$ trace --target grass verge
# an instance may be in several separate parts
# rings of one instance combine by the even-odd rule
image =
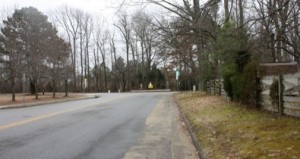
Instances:
[[[176,94],[175,98],[180,104],[181,109],[189,121],[202,147],[202,151],[205,158],[219,159],[230,158],[242,158],[246,159],[259,158],[272,158],[289,159],[300,158],[300,120],[287,117],[281,117],[268,113],[254,110],[250,110],[227,101],[221,97],[209,95],[202,93],[193,93],[184,93]]]
[[[67,97],[66,98],[64,93],[56,93],[56,98],[54,98],[52,97],[52,93],[45,93],[44,95],[40,94],[39,95],[39,99],[37,100],[35,99],[35,95],[27,94],[16,94],[16,101],[14,102],[11,101],[11,94],[0,94],[0,106],[7,105],[21,104],[26,103],[34,103],[39,102],[50,101],[66,99],[73,98],[77,98],[82,96],[81,94],[73,93],[69,93],[69,96]]]

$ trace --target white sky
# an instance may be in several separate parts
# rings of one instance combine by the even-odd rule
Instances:
[[[94,13],[98,13],[106,15],[112,15],[116,13],[117,10],[118,12],[119,7],[123,1],[124,0],[0,0],[0,10],[2,6],[10,7],[16,5],[20,8],[25,7],[32,6],[36,8],[46,14],[49,10],[52,10],[60,7],[64,5],[66,5],[84,10],[88,12]],[[124,11],[124,9],[129,10],[134,10],[134,8],[140,8],[140,6],[136,5],[134,5],[134,0],[125,0],[125,2],[122,8]],[[131,6],[127,5],[126,4],[131,4],[129,5]]]
[[[7,10],[7,8],[13,10],[15,5],[18,9],[19,8],[31,6],[36,8],[43,13],[47,15],[51,18],[53,11],[62,7],[66,5],[73,8],[77,8],[90,13],[93,15],[101,16],[106,22],[108,27],[113,24],[117,21],[117,14],[119,10],[120,12],[120,7],[123,1],[123,4],[121,9],[129,14],[130,14],[139,9],[144,8],[145,5],[135,2],[146,1],[144,0],[88,0],[0,0],[0,14],[3,9]],[[158,10],[160,10],[158,6],[154,5],[149,6],[149,3],[146,10],[153,13],[158,14]],[[8,16],[7,12],[3,18],[7,19],[5,18]],[[10,11],[11,15],[14,11]]]
[[[117,18],[117,12],[120,11],[120,6],[123,1],[124,0],[0,0],[0,13],[6,12],[8,7],[9,11],[9,12],[5,13],[5,16],[11,16],[9,15],[13,13],[14,5],[18,8],[27,7],[31,6],[36,8],[44,14],[48,15],[50,18],[52,13],[54,13],[53,10],[55,10],[66,5],[71,7],[73,8],[77,8],[90,13],[94,15],[100,16],[99,15],[105,19],[108,29],[111,29],[115,27],[109,27],[111,26],[116,22]],[[136,9],[140,9],[143,5],[137,5],[131,2],[135,1],[139,1],[137,0],[125,0],[125,4],[123,5],[122,6],[122,11],[126,11],[128,14],[133,13]],[[5,17],[1,17],[5,19],[7,18]],[[122,49],[119,50],[122,52]]]
[[[120,2],[120,0],[1,0],[1,3],[4,5],[12,5],[16,4],[20,7],[28,6],[32,6],[35,7],[44,12],[48,11],[50,9],[54,9],[60,6],[64,5],[68,5],[76,8],[80,8],[84,10],[94,12],[103,11],[104,9],[107,10],[112,9],[110,8],[114,7],[118,5],[111,5],[114,4],[119,4]]]
[[[112,29],[112,24],[116,22],[117,18],[117,12],[120,11],[120,6],[123,0],[0,0],[0,14],[2,9],[8,8],[13,9],[15,5],[18,8],[26,7],[31,6],[36,8],[43,13],[51,17],[51,14],[53,14],[53,10],[58,9],[63,6],[67,5],[73,8],[78,8],[95,15],[99,15],[104,18],[107,24],[108,29]],[[149,5],[148,3],[146,9],[144,9],[145,5],[136,3],[134,2],[147,1],[145,0],[125,0],[125,2],[122,6],[122,11],[126,11],[128,14],[132,13],[136,10],[142,8],[148,12],[152,15],[157,14],[161,16],[160,13],[165,12],[162,14],[167,14],[167,16],[171,16],[165,10],[155,5]],[[181,2],[181,0],[169,0],[174,1]],[[14,12],[10,11],[12,13]],[[3,9],[2,12],[3,14]]]
[[[50,11],[58,8],[62,6],[67,5],[71,7],[78,8],[91,13],[95,13],[100,14],[106,16],[113,16],[117,10],[118,6],[119,6],[121,1],[119,0],[0,0],[0,6],[4,6],[9,7],[16,5],[20,8],[25,7],[32,6],[36,8],[46,14]]]

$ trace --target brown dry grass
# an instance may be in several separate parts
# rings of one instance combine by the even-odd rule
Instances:
[[[56,98],[54,98],[52,97],[52,93],[45,93],[45,95],[39,94],[39,99],[37,100],[35,99],[35,95],[27,94],[16,94],[16,101],[14,102],[12,102],[12,99],[11,94],[0,94],[0,106],[7,105],[11,105],[25,103],[41,102],[46,101],[55,100],[59,100],[71,98],[76,98],[82,96],[82,95],[74,93],[69,93],[69,96],[67,97],[66,98],[64,93],[56,93]]]
[[[229,158],[245,158],[249,159],[264,158],[275,158],[286,159],[300,158],[300,120],[287,117],[280,117],[264,112],[247,109],[225,100],[221,97],[207,95],[203,93],[182,93],[176,95],[176,99],[181,103],[181,108],[183,112],[188,118],[203,148],[203,152],[206,158],[218,159]]]

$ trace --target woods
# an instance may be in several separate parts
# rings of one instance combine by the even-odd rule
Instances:
[[[258,107],[260,102],[259,95],[261,91],[259,68],[260,63],[297,61],[299,66],[300,45],[299,24],[300,3],[296,0],[251,0],[210,0],[204,1],[194,0],[166,1],[139,0],[141,4],[147,3],[163,9],[162,13],[158,14],[142,9],[137,9],[131,13],[120,10],[116,14],[118,20],[109,23],[102,15],[94,15],[79,9],[65,6],[55,9],[48,17],[33,7],[17,9],[10,15],[1,16],[3,21],[1,27],[0,82],[0,89],[2,93],[28,92],[29,85],[38,98],[38,91],[52,91],[55,98],[55,91],[64,91],[65,81],[69,81],[71,92],[87,92],[128,91],[136,89],[146,89],[150,81],[158,89],[170,88],[176,91],[175,69],[180,71],[179,83],[178,89],[183,90],[191,90],[194,85],[200,90],[207,91],[207,86],[213,84],[217,91],[213,93],[220,95],[222,85],[231,100],[243,102]]]
[[[188,74],[194,77],[200,89],[207,90],[208,83],[214,87],[218,87],[216,94],[221,94],[221,84],[223,84],[227,95],[232,100],[252,105],[258,107],[260,103],[261,86],[260,81],[263,75],[259,74],[259,67],[261,63],[278,62],[284,62],[299,61],[297,57],[299,45],[299,3],[295,0],[291,0],[243,1],[218,0],[200,1],[196,0],[190,1],[183,0],[181,4],[164,0],[159,2],[148,0],[162,7],[177,15],[172,21],[172,25],[165,26],[170,29],[166,33],[170,39],[169,46],[174,49],[168,54],[172,61],[183,72],[190,72]],[[171,53],[175,54],[179,57],[175,60]],[[193,57],[188,59],[185,57]],[[196,72],[196,76],[192,74]]]
[[[53,84],[55,88],[56,80],[63,76],[65,74],[60,70],[64,66],[68,59],[69,54],[68,45],[65,41],[58,37],[56,29],[47,21],[47,17],[34,8],[30,7],[28,8],[23,8],[15,11],[13,15],[3,22],[4,26],[1,30],[1,44],[3,52],[2,52],[4,75],[10,83],[10,88],[12,91],[12,101],[14,101],[15,97],[17,82],[24,80],[22,76],[26,77],[30,80],[31,90],[38,100],[39,85],[43,85],[44,80],[52,78]]]

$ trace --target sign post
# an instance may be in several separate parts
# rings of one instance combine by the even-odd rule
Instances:
[[[88,86],[87,79],[88,78],[84,78],[84,84],[83,82],[84,86],[83,85],[84,89],[84,92],[86,92],[87,84]]]
[[[179,91],[179,82],[178,82],[180,74],[178,67],[176,70],[176,83],[177,91]]]

